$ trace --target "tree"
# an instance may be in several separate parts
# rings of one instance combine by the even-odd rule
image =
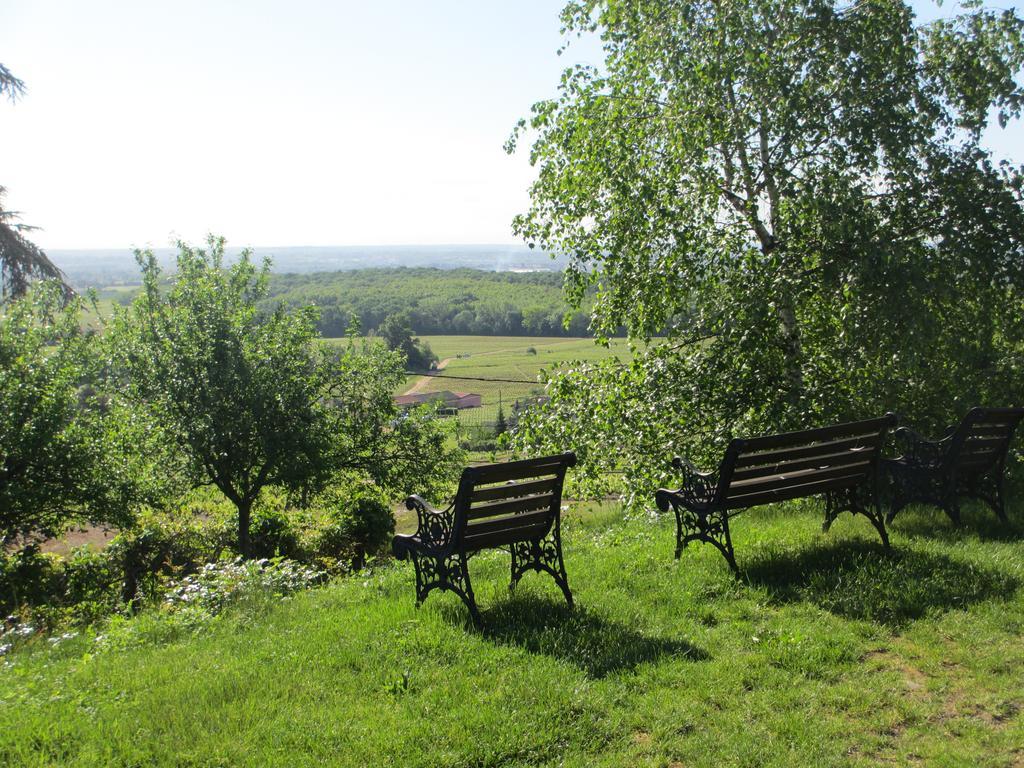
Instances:
[[[346,348],[337,351],[328,396],[333,418],[331,430],[335,437],[332,462],[336,472],[352,474],[371,481],[394,497],[415,493],[440,495],[459,476],[465,457],[461,450],[450,448],[452,431],[457,425],[457,420],[439,419],[430,406],[400,412],[393,397],[405,380],[405,359],[401,352],[389,349],[379,341],[369,340],[359,343],[351,338]]]
[[[531,244],[572,255],[566,286],[575,303],[596,286],[593,328],[606,337],[620,323],[639,341],[666,331],[667,339],[641,349],[634,364],[577,368],[552,387],[563,402],[551,402],[524,431],[541,443],[555,436],[623,448],[592,452],[595,462],[629,464],[635,483],[649,488],[669,447],[715,450],[732,434],[768,431],[896,410],[927,428],[947,421],[973,404],[1024,401],[1021,372],[1024,242],[1021,169],[994,161],[979,140],[992,115],[1003,125],[1019,116],[1024,93],[1015,79],[1024,63],[1022,23],[1014,11],[985,11],[972,2],[957,16],[919,25],[903,0],[870,0],[842,6],[832,0],[744,0],[726,4],[704,0],[582,0],[567,4],[561,18],[570,34],[600,33],[607,59],[601,69],[577,66],[564,73],[559,98],[535,104],[529,126],[538,132],[530,157],[539,168],[530,208],[514,225]],[[575,433],[563,428],[585,407],[595,418]]]
[[[378,334],[386,343],[389,349],[399,351],[405,356],[407,364],[412,370],[428,370],[438,359],[428,344],[415,337],[408,315],[403,313],[386,317],[378,329]]]
[[[495,426],[494,433],[496,437],[503,435],[508,431],[508,425],[502,408],[499,404]]]
[[[311,305],[289,312],[283,305],[264,315],[256,307],[267,291],[269,260],[257,268],[246,250],[234,264],[225,264],[224,240],[211,237],[205,250],[178,243],[177,272],[165,280],[151,251],[135,254],[143,272],[143,290],[128,310],[117,312],[110,331],[115,367],[124,375],[126,395],[163,427],[187,462],[187,473],[194,485],[213,484],[235,505],[238,515],[238,544],[242,554],[251,555],[250,524],[253,507],[265,487],[276,486],[308,499],[341,476],[365,478],[389,492],[450,480],[455,456],[446,450],[447,433],[440,421],[418,413],[400,419],[392,394],[404,378],[404,358],[376,343],[357,347],[354,338],[341,351],[319,343],[316,311]]]
[[[61,270],[54,265],[42,250],[28,240],[23,233],[34,228],[19,222],[19,213],[4,209],[3,202],[6,190],[0,185],[0,298],[24,296],[32,279],[51,279],[58,280],[67,299],[72,293]],[[6,96],[13,102],[25,92],[25,84],[13,75],[4,65],[0,63],[0,97]]]
[[[111,329],[116,365],[124,372],[127,395],[165,428],[188,463],[187,473],[195,484],[213,484],[235,505],[238,515],[238,545],[243,554],[250,554],[249,526],[252,508],[264,487],[271,485],[292,489],[326,476],[331,470],[332,443],[331,424],[323,397],[332,370],[324,352],[316,347],[315,314],[311,308],[289,313],[282,306],[268,316],[259,316],[255,303],[266,294],[269,262],[257,268],[246,250],[233,265],[224,264],[224,240],[210,237],[206,251],[178,243],[177,270],[166,286],[152,251],[135,252],[143,274],[143,291],[128,309],[116,312]]]
[[[124,449],[125,438],[131,435],[132,422],[109,399],[97,394],[95,386],[100,366],[93,336],[81,330],[80,299],[64,305],[61,287],[47,282],[36,287],[20,300],[5,305],[0,315],[0,536],[0,546],[6,547],[17,541],[60,535],[71,523],[87,521],[99,524],[122,525],[130,521],[133,508],[146,498],[139,494],[144,474]]]

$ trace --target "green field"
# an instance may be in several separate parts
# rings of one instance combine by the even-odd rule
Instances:
[[[817,504],[790,505],[745,513],[732,527],[742,574],[736,579],[713,547],[693,546],[674,562],[671,522],[622,521],[617,506],[570,514],[564,532],[569,578],[578,606],[570,613],[550,578],[530,573],[509,597],[506,553],[491,552],[473,559],[471,570],[486,629],[473,630],[457,597],[434,594],[416,611],[411,565],[392,563],[284,601],[252,601],[208,624],[153,614],[122,622],[98,644],[87,633],[52,646],[41,639],[0,664],[0,765],[13,766],[538,766],[1017,766],[1024,758],[1024,526],[998,526],[990,513],[970,509],[960,530],[936,510],[909,510],[893,526],[894,551],[884,552],[866,521],[844,517],[825,536]]]
[[[539,380],[542,369],[550,370],[564,361],[575,360],[600,360],[611,356],[626,357],[630,353],[625,340],[614,340],[608,348],[597,345],[593,339],[450,336],[424,337],[441,359],[452,358],[441,372],[442,376],[481,377],[481,380],[446,379],[440,376],[431,380],[423,392],[448,390],[481,394],[483,406],[479,409],[470,409],[459,415],[466,424],[495,420],[500,401],[508,416],[510,404],[518,399],[542,392]],[[527,380],[534,383],[515,383],[487,381],[487,379]],[[459,354],[470,357],[456,358]]]
[[[446,390],[481,394],[483,407],[462,411],[460,421],[469,425],[491,422],[496,418],[499,402],[503,404],[507,417],[511,404],[517,399],[541,392],[540,375],[542,369],[550,370],[562,362],[573,360],[595,361],[615,356],[625,360],[630,355],[627,341],[613,338],[608,348],[600,346],[591,338],[471,336],[423,336],[441,361],[449,360],[440,375],[430,379],[420,391],[433,392]],[[417,382],[421,377],[409,376],[403,392]],[[521,380],[526,383],[494,382],[487,379],[504,379]],[[467,377],[463,379],[444,378],[445,376]],[[342,343],[338,340],[328,340],[332,343]]]

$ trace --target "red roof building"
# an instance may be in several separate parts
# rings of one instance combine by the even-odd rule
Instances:
[[[393,399],[398,406],[408,408],[415,407],[427,403],[435,403],[440,401],[444,406],[461,410],[466,408],[481,407],[482,396],[478,394],[446,391],[437,392],[417,393],[397,396]]]

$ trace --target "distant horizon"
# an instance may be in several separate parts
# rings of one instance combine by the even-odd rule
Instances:
[[[499,272],[562,271],[567,261],[564,254],[554,254],[522,244],[455,243],[438,245],[427,244],[300,246],[258,246],[226,245],[226,254],[231,260],[248,247],[258,259],[263,256],[271,257],[271,271],[277,275],[343,272],[370,268],[387,269],[407,268],[468,269]],[[47,249],[46,253],[76,287],[95,287],[107,285],[135,284],[140,276],[131,247]],[[170,246],[149,248],[164,268],[172,266],[177,249]]]
[[[309,244],[235,245],[230,240],[226,240],[226,250],[231,251],[249,249],[254,250],[261,249],[377,249],[402,248],[519,248],[537,253],[547,253],[538,248],[532,248],[524,242],[419,242],[374,244],[370,243],[317,245]],[[133,245],[121,246],[102,246],[67,247],[61,246],[44,248],[45,253],[60,252],[104,252],[125,250],[130,252],[136,250],[171,251],[177,250],[176,245],[146,246]],[[190,247],[204,247],[206,240],[184,240]]]

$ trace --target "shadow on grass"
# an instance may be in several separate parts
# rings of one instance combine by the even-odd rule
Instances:
[[[749,563],[740,575],[753,585],[767,588],[774,599],[783,602],[809,601],[835,614],[848,618],[870,620],[897,628],[931,613],[959,609],[984,600],[1011,597],[1021,584],[1017,579],[999,571],[943,555],[902,548],[887,551],[878,543],[845,542],[786,555],[766,555]]]
[[[1009,512],[1009,522],[1001,521],[986,504],[963,504],[961,521],[959,526],[953,524],[942,510],[936,507],[915,504],[907,507],[899,513],[891,525],[892,529],[910,537],[938,540],[946,542],[960,541],[966,537],[976,536],[983,541],[1010,542],[1024,539],[1024,530],[1019,513]]]
[[[710,659],[707,652],[681,639],[650,637],[580,607],[569,609],[565,603],[530,595],[517,595],[482,612],[483,626],[480,634],[496,643],[521,647],[530,653],[546,655],[576,665],[590,678],[598,679],[619,671],[634,669],[641,664],[667,656],[681,657],[696,661]],[[461,623],[465,619],[461,612],[448,618]]]

